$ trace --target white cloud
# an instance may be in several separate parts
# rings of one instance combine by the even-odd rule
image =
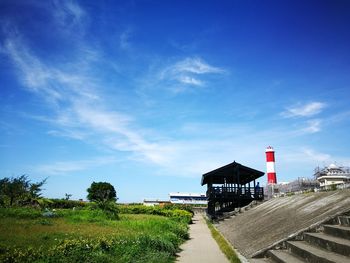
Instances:
[[[11,39],[7,39],[4,44],[2,51],[8,54],[16,66],[25,74],[21,75],[22,81],[24,82],[25,86],[31,88],[35,91],[39,87],[43,86],[48,76],[48,74],[45,68],[43,68],[39,60],[32,56],[30,54],[26,49],[21,46],[19,38],[13,38]],[[26,63],[30,60],[31,64]]]
[[[181,73],[185,72],[197,74],[219,73],[223,73],[225,72],[223,69],[216,67],[210,65],[201,59],[197,57],[193,58],[187,58],[183,60],[178,62],[170,68],[170,70],[176,73]]]
[[[9,56],[19,72],[19,77],[25,87],[31,91],[36,93],[54,104],[59,102],[68,100],[75,96],[79,96],[81,98],[94,99],[92,100],[98,99],[98,95],[89,89],[89,83],[91,83],[91,79],[81,74],[74,74],[60,70],[58,67],[53,67],[48,64],[43,63],[40,59],[34,56],[25,46],[19,37],[9,38],[4,43],[3,52]]]
[[[148,137],[143,129],[138,126],[133,116],[118,110],[118,104],[111,109],[104,99],[109,95],[97,90],[100,82],[89,75],[91,70],[79,67],[79,62],[75,66],[73,61],[69,69],[41,60],[28,50],[20,39],[12,38],[7,41],[5,51],[18,69],[18,75],[27,89],[42,98],[46,98],[51,111],[43,120],[54,124],[47,133],[57,136],[65,136],[106,147],[115,151],[127,151],[128,157],[162,168],[154,171],[158,173],[185,176],[199,176],[203,173],[235,160],[258,169],[264,170],[264,142],[280,140],[285,141],[294,134],[276,129],[258,132],[242,126],[236,127],[226,124],[218,125],[210,123],[205,127],[190,127],[193,132],[185,134],[183,140]],[[199,58],[187,58],[170,66],[163,73],[163,78],[172,80],[179,84],[199,86],[205,84],[203,77],[207,74],[222,74],[224,70],[210,65]],[[97,159],[68,162],[57,162],[37,167],[41,172],[49,174],[62,174],[86,169],[109,163],[109,160]],[[309,125],[305,132],[317,132],[320,128],[320,120],[310,120]],[[275,136],[271,133],[276,133],[281,137]]]
[[[160,81],[174,81],[176,88],[171,88],[177,92],[182,91],[186,91],[185,86],[204,86],[206,81],[205,80],[205,75],[210,74],[221,74],[226,73],[224,69],[210,65],[206,62],[200,58],[196,57],[192,58],[193,57],[188,57],[169,66],[165,67],[160,73]],[[178,85],[183,85],[179,87]]]
[[[287,117],[308,117],[316,115],[320,113],[326,106],[326,104],[321,102],[311,102],[304,105],[300,105],[291,107],[286,110],[287,111],[282,112],[282,116]]]
[[[302,131],[306,133],[316,133],[320,131],[321,131],[321,120],[317,119],[313,119],[315,120],[311,120],[307,121],[307,127],[303,128]]]
[[[166,147],[162,146],[158,143],[151,142],[143,137],[141,129],[134,126],[132,116],[110,109],[105,106],[103,95],[98,94],[94,87],[99,85],[91,77],[87,77],[84,71],[79,68],[79,63],[75,68],[73,65],[73,73],[67,70],[63,70],[56,66],[45,63],[28,51],[22,41],[18,38],[7,40],[4,51],[12,60],[18,71],[18,75],[27,89],[45,99],[55,116],[41,116],[36,118],[50,123],[57,128],[51,130],[47,133],[57,136],[67,136],[75,139],[96,140],[106,144],[105,146],[118,151],[128,151],[134,153],[137,158],[147,160],[158,164],[162,162],[166,162],[166,156],[164,153],[168,151]]]
[[[202,86],[203,84],[203,82],[202,81],[197,79],[193,77],[187,76],[180,76],[178,79],[181,83],[188,84],[196,86]]]
[[[49,164],[45,164],[37,166],[35,169],[37,171],[44,174],[51,175],[64,174],[71,173],[79,171],[82,171],[90,168],[102,166],[108,164],[116,163],[118,160],[113,157],[108,156],[104,157],[99,157],[92,159],[85,160],[71,161],[62,161],[56,162]]]
[[[55,136],[65,136],[106,147],[114,151],[127,152],[127,157],[139,162],[145,162],[149,165],[156,165],[155,174],[185,176],[199,176],[204,173],[234,160],[264,171],[264,142],[289,139],[294,134],[277,130],[261,131],[257,132],[241,125],[237,127],[226,124],[218,125],[209,124],[205,127],[200,126],[194,131],[183,130],[185,139],[181,140],[165,138],[154,138],[155,136],[146,136],[145,131],[136,124],[132,115],[118,111],[118,104],[112,109],[106,104],[104,99],[106,95],[100,90],[97,94],[98,81],[91,77],[86,77],[91,71],[86,72],[77,65],[67,69],[62,69],[57,65],[53,65],[40,59],[32,54],[19,39],[11,39],[5,50],[16,66],[24,84],[30,91],[46,100],[54,116],[50,113],[42,119],[52,124],[55,128],[50,128],[49,133]],[[193,82],[189,85],[200,84],[204,81],[200,77],[211,72],[223,72],[206,63],[195,61],[191,67],[191,60],[183,60],[186,62],[175,64],[177,66],[168,68],[167,74],[180,83],[178,78],[182,77],[183,82]],[[59,162],[43,165],[37,168],[43,173],[50,174],[62,174],[86,169],[109,163],[97,159],[72,162]],[[308,128],[304,132],[315,132],[320,129],[320,120],[310,120]],[[250,142],[248,146],[246,142]]]

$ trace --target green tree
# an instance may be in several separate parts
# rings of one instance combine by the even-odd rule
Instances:
[[[4,178],[0,180],[0,203],[5,206],[21,205],[28,204],[40,197],[40,193],[42,190],[42,186],[46,183],[46,179],[42,180],[43,181],[37,183],[33,183],[28,179],[27,175],[24,175],[16,177],[8,178]]]
[[[72,195],[72,194],[65,193],[65,200],[69,200]]]
[[[114,188],[110,183],[104,182],[93,182],[90,187],[90,188],[87,189],[88,195],[87,197],[89,201],[94,201],[98,203],[105,203],[113,201],[116,202],[117,198],[116,192]]]
[[[104,182],[93,182],[90,187],[90,188],[87,189],[88,194],[87,198],[91,201],[92,201],[96,202],[97,206],[104,211],[104,212],[110,219],[117,220],[119,219],[119,211],[118,207],[116,203],[117,197],[116,192],[114,188],[110,183]]]

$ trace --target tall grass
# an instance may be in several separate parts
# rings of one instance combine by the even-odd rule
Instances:
[[[0,208],[0,219],[5,218],[16,218],[31,219],[38,218],[42,217],[42,211],[39,209],[28,208],[22,207],[15,207],[11,208]]]
[[[121,214],[119,220],[112,220],[101,211],[97,210],[83,209],[70,210],[64,209],[55,211],[53,217],[43,217],[40,210],[24,208],[20,209],[0,209],[0,262],[124,262],[173,262],[179,246],[188,236],[188,230],[187,221],[174,214],[166,216],[147,214]]]
[[[169,217],[176,220],[181,221],[188,223],[190,223],[193,215],[191,208],[187,206],[183,206],[183,207],[178,205],[156,206],[133,205],[122,205],[120,206],[119,207],[119,212],[125,214],[144,214],[159,215]]]

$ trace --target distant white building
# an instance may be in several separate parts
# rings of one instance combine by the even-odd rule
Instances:
[[[199,193],[193,193],[175,192],[173,193],[169,193],[170,201],[171,203],[176,204],[184,204],[203,205],[207,205],[207,199],[206,195],[202,193],[198,194]]]
[[[338,186],[342,184],[349,184],[350,182],[350,168],[348,167],[341,167],[334,164],[330,164],[330,165],[321,169],[318,166],[315,170],[315,178],[319,181],[320,185],[320,188],[327,189],[331,187],[331,185],[335,185]]]

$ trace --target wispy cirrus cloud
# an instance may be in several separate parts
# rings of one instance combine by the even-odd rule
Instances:
[[[173,80],[178,84],[194,86],[201,86],[205,85],[206,81],[205,80],[204,75],[211,74],[222,74],[226,72],[224,69],[210,65],[202,59],[198,57],[188,57],[169,66],[162,70],[160,74],[160,80]]]
[[[41,120],[50,123],[48,134],[55,136],[64,136],[101,146],[116,152],[126,152],[127,158],[157,166],[155,173],[163,175],[168,174],[180,176],[196,176],[236,159],[241,162],[259,169],[264,169],[263,155],[264,143],[288,140],[297,134],[285,129],[265,130],[257,132],[248,127],[232,126],[226,123],[219,125],[207,124],[207,126],[191,127],[183,130],[183,139],[165,137],[155,139],[151,136],[147,136],[145,131],[138,124],[130,112],[126,113],[118,109],[118,105],[109,106],[105,99],[109,94],[104,95],[100,80],[90,75],[93,63],[86,62],[88,67],[80,68],[78,63],[71,62],[70,68],[66,69],[60,65],[41,59],[25,46],[25,42],[19,38],[9,37],[3,49],[18,70],[18,77],[29,91],[38,96],[47,103],[49,111]],[[223,70],[212,66],[207,63],[185,59],[168,67],[168,74],[174,74],[179,78],[183,72],[188,79],[182,79],[191,83],[192,74],[201,81],[206,81],[198,78],[210,73],[221,74]],[[66,174],[110,163],[115,160],[105,161],[97,158],[72,162],[63,161],[39,166],[37,171],[47,174]],[[319,132],[323,120],[314,119],[307,122],[307,127],[302,130],[303,134]],[[240,149],[239,157],[236,149]],[[151,131],[158,135],[158,131]],[[94,61],[99,58],[94,57]]]
[[[197,86],[202,86],[204,85],[203,81],[200,80],[193,77],[187,76],[179,76],[178,80],[182,83],[185,84],[187,84]]]
[[[53,65],[40,59],[27,49],[23,40],[18,37],[14,38],[9,37],[6,41],[4,46],[3,51],[11,60],[15,66],[18,72],[18,76],[26,89],[35,94],[46,101],[51,110],[48,115],[40,118],[43,121],[47,121],[57,129],[51,129],[48,133],[56,136],[60,135],[67,136],[77,139],[85,139],[94,141],[98,141],[111,149],[122,151],[128,151],[135,154],[139,158],[143,158],[154,163],[159,163],[165,161],[165,155],[158,154],[164,152],[163,146],[158,143],[150,142],[142,136],[142,128],[137,128],[130,115],[107,107],[104,99],[106,95],[98,93],[95,87],[99,87],[99,81],[90,76],[86,76],[90,74],[79,67],[79,62],[75,67],[72,62],[69,70],[61,69],[60,65]],[[113,145],[109,143],[113,141]]]
[[[280,114],[284,117],[290,118],[291,117],[310,117],[318,114],[322,112],[323,109],[327,106],[325,103],[321,102],[311,102],[302,105],[298,105],[290,107],[288,107],[286,111],[285,111]]]
[[[18,75],[23,84],[27,89],[46,101],[50,109],[48,115],[37,119],[50,123],[54,128],[49,129],[48,133],[55,136],[64,136],[97,144],[119,152],[128,152],[130,158],[143,162],[154,164],[161,168],[161,174],[176,174],[180,176],[194,176],[220,165],[225,161],[232,161],[230,156],[234,155],[234,149],[243,147],[240,143],[234,142],[235,147],[230,147],[224,150],[227,141],[232,141],[231,135],[220,137],[221,144],[218,139],[194,141],[189,140],[161,139],[151,140],[143,134],[142,128],[138,127],[131,115],[118,111],[115,106],[112,110],[105,103],[104,94],[97,94],[95,87],[99,86],[98,81],[91,77],[87,77],[85,72],[77,66],[72,68],[68,71],[39,58],[26,48],[25,43],[19,39],[8,39],[11,45],[7,45],[5,49],[18,71]],[[104,164],[102,161],[85,160],[73,162],[58,162],[42,165],[37,169],[46,174],[64,174],[89,168]],[[183,70],[177,69],[176,71],[192,72],[217,72],[209,65],[201,67],[196,64],[193,68],[186,65]],[[246,160],[250,155],[256,149],[247,149]],[[226,126],[223,130],[227,130]]]
[[[92,168],[101,166],[118,162],[118,160],[114,157],[108,156],[104,156],[106,157],[98,157],[90,159],[85,160],[71,161],[60,161],[48,164],[43,164],[36,167],[35,166],[35,170],[41,173],[48,175],[60,175],[72,173],[74,172],[86,170]]]
[[[191,134],[181,134],[182,139],[172,138],[165,135],[167,131],[151,131],[156,134],[163,133],[164,137],[156,138],[146,135],[144,128],[137,123],[131,111],[127,113],[119,108],[117,104],[113,105],[107,103],[109,94],[103,92],[103,88],[108,82],[96,74],[95,60],[100,63],[98,52],[92,48],[88,49],[91,56],[80,55],[79,51],[71,61],[68,66],[43,59],[36,55],[34,50],[30,50],[24,41],[19,37],[8,36],[3,49],[18,70],[18,77],[29,91],[38,96],[47,103],[48,107],[47,115],[41,120],[51,124],[48,133],[55,136],[64,136],[83,141],[107,148],[113,152],[126,152],[128,158],[162,167],[154,173],[188,176],[197,176],[235,159],[253,167],[264,167],[263,157],[264,142],[276,141],[276,136],[270,136],[271,130],[259,132],[239,127],[232,127],[227,123],[222,125],[218,130],[214,130],[212,122],[205,127],[201,127]],[[158,66],[151,73],[160,86],[168,85],[183,87],[182,92],[189,88],[205,86],[210,80],[207,76],[226,74],[226,70],[220,67],[212,65],[200,57],[188,57],[166,65],[161,70]],[[98,159],[90,159],[72,162],[57,162],[40,166],[41,172],[49,174],[62,174],[86,169],[109,163]],[[314,116],[318,106],[300,106],[289,109],[296,116]],[[320,129],[321,121],[311,119],[304,131],[310,133],[316,132]],[[72,11],[68,8],[65,12],[71,12],[77,24],[84,18],[84,14],[79,15],[79,11]],[[128,48],[128,32],[120,38],[120,48]],[[284,131],[271,131],[279,134],[285,141],[291,135]],[[62,22],[70,19],[61,16]],[[81,67],[81,61],[84,61],[84,67]],[[236,149],[240,149],[239,156]],[[247,140],[252,145],[247,145]]]
[[[52,12],[54,16],[57,23],[61,26],[67,28],[72,28],[76,26],[81,26],[85,17],[86,17],[86,13],[76,1],[71,0],[68,0],[64,1],[53,1],[53,7]]]
[[[18,36],[13,37],[9,36],[4,42],[2,49],[2,52],[9,56],[18,71],[18,75],[25,88],[32,92],[34,92],[52,102],[52,103],[56,102],[69,100],[75,96],[84,97],[88,99],[98,99],[98,95],[89,89],[89,85],[85,84],[91,82],[90,77],[80,74],[73,74],[60,69],[59,66],[53,66],[40,60],[39,58],[33,55],[31,51],[27,48],[22,39]]]
[[[174,65],[170,67],[170,70],[176,73],[188,73],[201,74],[218,73],[222,73],[226,72],[223,69],[216,67],[210,65],[199,57],[195,57],[193,58],[187,58],[183,60],[178,62]]]
[[[302,129],[302,132],[307,133],[316,133],[320,131],[321,131],[321,127],[322,121],[319,119],[312,119],[314,120],[310,120],[306,122],[306,127]]]

